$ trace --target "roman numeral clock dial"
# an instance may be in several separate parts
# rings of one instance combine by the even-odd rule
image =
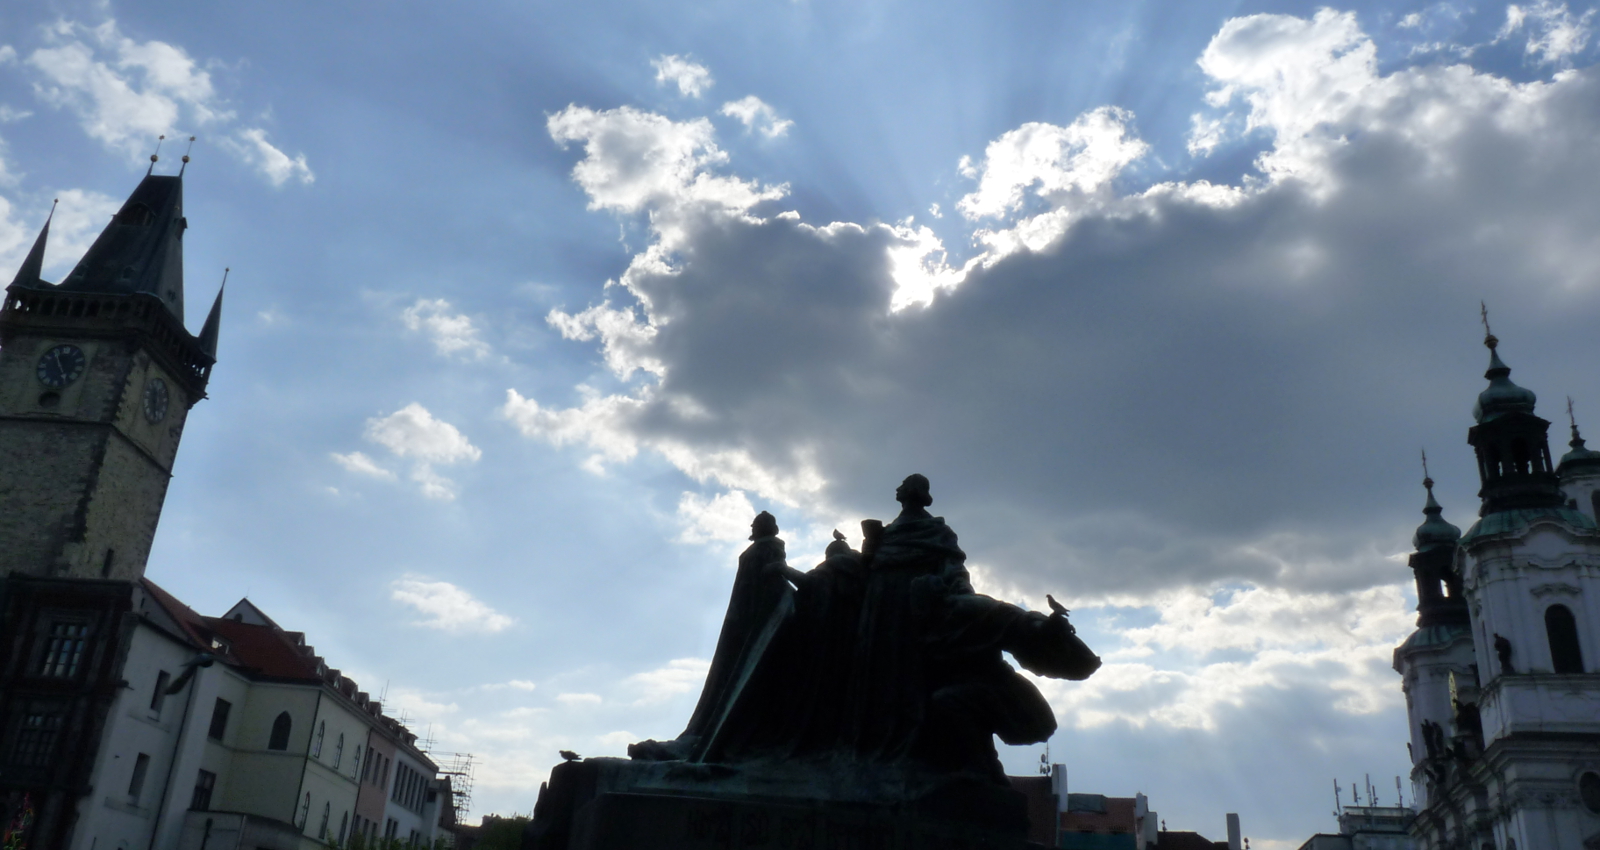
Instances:
[[[86,365],[86,356],[79,347],[69,344],[62,344],[49,349],[38,361],[36,372],[38,380],[44,385],[53,389],[59,389],[68,385],[82,375]]]

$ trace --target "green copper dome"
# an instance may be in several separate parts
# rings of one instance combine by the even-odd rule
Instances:
[[[1571,450],[1562,456],[1558,465],[1558,473],[1564,473],[1579,467],[1600,467],[1600,452],[1587,449],[1584,440],[1580,436],[1574,420],[1571,426],[1572,439],[1569,443]]]
[[[1433,480],[1429,478],[1423,482],[1428,492],[1424,510],[1426,519],[1417,529],[1413,538],[1414,549],[1419,552],[1429,551],[1441,546],[1456,546],[1461,536],[1460,529],[1442,519],[1442,509],[1432,493]]]
[[[1474,419],[1481,424],[1508,413],[1516,412],[1532,414],[1535,408],[1536,396],[1534,392],[1513,383],[1509,377],[1511,371],[1498,356],[1496,349],[1498,340],[1491,334],[1484,342],[1491,352],[1491,361],[1485,376],[1491,384],[1479,395],[1473,411]]]

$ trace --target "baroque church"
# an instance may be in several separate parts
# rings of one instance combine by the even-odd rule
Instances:
[[[1410,730],[1411,777],[1418,811],[1410,830],[1418,850],[1600,848],[1600,526],[1600,453],[1587,448],[1573,420],[1568,452],[1553,461],[1547,433],[1551,423],[1535,414],[1536,393],[1513,383],[1494,336],[1489,333],[1488,386],[1478,397],[1469,434],[1481,482],[1479,518],[1465,533],[1447,521],[1426,477],[1425,520],[1416,532],[1409,564],[1415,575],[1418,604],[1417,630],[1394,651],[1394,667],[1402,676]]]
[[[147,578],[145,571],[187,417],[205,394],[216,357],[222,300],[220,291],[197,335],[184,326],[183,174],[159,175],[148,173],[71,272],[58,284],[42,279],[48,219],[0,304],[0,839],[7,847],[302,850],[387,840],[429,845],[452,828],[460,794],[407,728],[314,651],[303,633],[285,630],[247,599],[218,617],[202,616]]]

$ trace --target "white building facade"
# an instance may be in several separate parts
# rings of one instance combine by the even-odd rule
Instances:
[[[1596,496],[1600,486],[1600,453],[1587,450],[1573,422],[1570,452],[1554,463],[1548,443],[1549,422],[1534,415],[1535,393],[1513,384],[1490,335],[1489,387],[1480,395],[1468,439],[1475,451],[1482,488],[1479,520],[1463,535],[1445,521],[1428,485],[1427,519],[1417,531],[1411,565],[1418,580],[1419,628],[1395,652],[1395,669],[1402,674],[1411,730],[1412,779],[1419,813],[1410,830],[1420,849],[1483,849],[1600,848],[1600,671],[1600,530],[1596,524]]]

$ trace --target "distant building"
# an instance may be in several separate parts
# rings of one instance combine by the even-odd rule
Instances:
[[[1489,386],[1479,395],[1468,437],[1481,481],[1479,519],[1465,534],[1445,520],[1427,479],[1426,520],[1417,530],[1410,564],[1417,582],[1418,628],[1394,653],[1394,667],[1402,676],[1410,728],[1411,775],[1418,814],[1408,827],[1420,850],[1466,847],[1505,850],[1600,846],[1600,639],[1600,453],[1587,449],[1573,420],[1568,453],[1554,462],[1548,440],[1549,422],[1535,415],[1535,393],[1513,383],[1490,335]]]
[[[143,576],[188,411],[204,396],[216,354],[222,296],[220,291],[199,334],[189,334],[183,322],[183,183],[180,175],[145,177],[67,278],[57,285],[41,279],[48,220],[0,304],[0,794],[0,815],[30,848],[281,850],[329,846],[357,835],[386,836],[421,845],[445,834],[455,818],[450,788],[409,731],[315,653],[301,633],[286,631],[246,600],[219,617],[200,616]]]
[[[1227,841],[1212,841],[1195,832],[1165,830],[1157,812],[1150,810],[1148,798],[1141,794],[1126,798],[1084,793],[1067,793],[1065,766],[1052,764],[1051,794],[1057,810],[1054,824],[1056,833],[1052,841],[1036,835],[1030,836],[1031,840],[1068,850],[1242,850],[1239,817],[1231,813],[1226,815]],[[1012,777],[1013,786],[1019,785],[1019,778]]]
[[[1339,834],[1315,834],[1302,845],[1299,850],[1413,850],[1415,845],[1408,831],[1417,814],[1409,807],[1344,806],[1338,816]]]

